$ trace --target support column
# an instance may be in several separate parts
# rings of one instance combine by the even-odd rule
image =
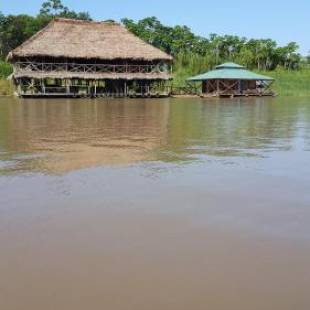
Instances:
[[[31,90],[30,91],[32,95],[34,94],[34,90],[35,80],[34,78],[31,78]]]
[[[70,85],[68,84],[70,84],[68,79],[65,80],[66,90],[66,91],[67,96],[70,92]]]
[[[19,97],[22,95],[22,87],[21,83],[22,83],[21,79],[17,79],[19,80],[16,80],[17,86],[17,93]]]
[[[42,88],[44,95],[46,92],[46,90],[45,81],[46,80],[42,79]]]

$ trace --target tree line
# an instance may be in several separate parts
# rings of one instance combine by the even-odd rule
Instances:
[[[304,60],[298,52],[299,46],[294,41],[284,46],[279,46],[276,41],[269,39],[249,39],[242,37],[231,35],[226,35],[222,36],[212,33],[207,37],[196,36],[187,26],[181,26],[169,27],[164,25],[155,17],[149,17],[136,22],[129,19],[122,19],[123,24],[131,31],[147,42],[165,51],[186,64],[192,62],[199,62],[204,64],[207,68],[214,67],[214,65],[227,61],[233,61],[244,65],[250,68],[260,70],[273,70],[280,66],[286,69],[298,69],[301,64]]]
[[[177,25],[173,27],[164,25],[155,17],[148,17],[136,22],[127,18],[122,19],[122,22],[125,27],[145,41],[170,54],[175,57],[175,67],[188,67],[191,73],[197,73],[211,68],[220,63],[227,61],[233,61],[246,66],[251,69],[264,70],[273,70],[280,67],[290,70],[298,69],[304,63],[310,63],[310,55],[304,59],[298,52],[299,47],[294,41],[284,46],[279,46],[276,41],[269,39],[250,39],[233,35],[226,35],[222,36],[212,33],[207,37],[198,36],[193,33],[189,27]],[[61,17],[86,20],[93,20],[88,12],[76,12],[63,5],[61,0],[50,0],[43,3],[39,12],[36,16],[22,15],[4,15],[0,13],[0,56],[3,60],[11,49],[12,50],[45,26],[55,17]]]

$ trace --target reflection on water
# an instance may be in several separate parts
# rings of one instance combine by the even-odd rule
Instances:
[[[160,100],[19,100],[0,98],[0,310],[45,309],[70,310],[98,309],[121,310],[169,309],[256,310],[310,310],[310,193],[310,98],[280,98],[237,100],[168,99]]]
[[[265,99],[208,101],[199,99],[151,100],[70,100],[36,100],[16,101],[6,98],[0,100],[0,156],[2,160],[0,168],[2,172],[17,171],[37,171],[49,173],[73,171],[79,169],[106,165],[127,164],[145,161],[158,161],[170,162],[204,160],[211,156],[215,158],[230,157],[263,157],[276,150],[289,151],[300,138],[305,145],[305,149],[309,148],[310,109],[308,100],[291,98]]]
[[[149,153],[163,142],[169,114],[169,105],[165,104],[130,103],[114,101],[109,103],[92,101],[27,101],[23,103],[10,103],[3,104],[1,114],[3,118],[1,143],[3,151],[2,157],[16,162],[16,169],[33,170],[47,172],[61,172],[101,165],[118,164],[125,164],[149,159],[153,155]]]

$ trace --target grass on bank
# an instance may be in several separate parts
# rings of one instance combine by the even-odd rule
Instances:
[[[14,92],[12,82],[6,79],[0,79],[0,96],[12,96]]]
[[[0,62],[0,96],[14,95],[13,94],[13,88],[12,84],[7,78],[13,71],[11,65],[5,62],[1,61]]]
[[[305,68],[295,71],[288,71],[283,69],[279,69],[274,71],[266,72],[261,73],[273,77],[275,81],[273,89],[278,95],[285,96],[310,96],[310,68]]]
[[[5,79],[3,78],[7,78],[13,71],[13,69],[11,65],[11,64],[8,63],[0,60],[0,78]]]

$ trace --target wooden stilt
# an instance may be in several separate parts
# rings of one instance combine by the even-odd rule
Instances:
[[[66,90],[66,94],[69,95],[70,91],[69,81],[66,79],[65,80]]]

